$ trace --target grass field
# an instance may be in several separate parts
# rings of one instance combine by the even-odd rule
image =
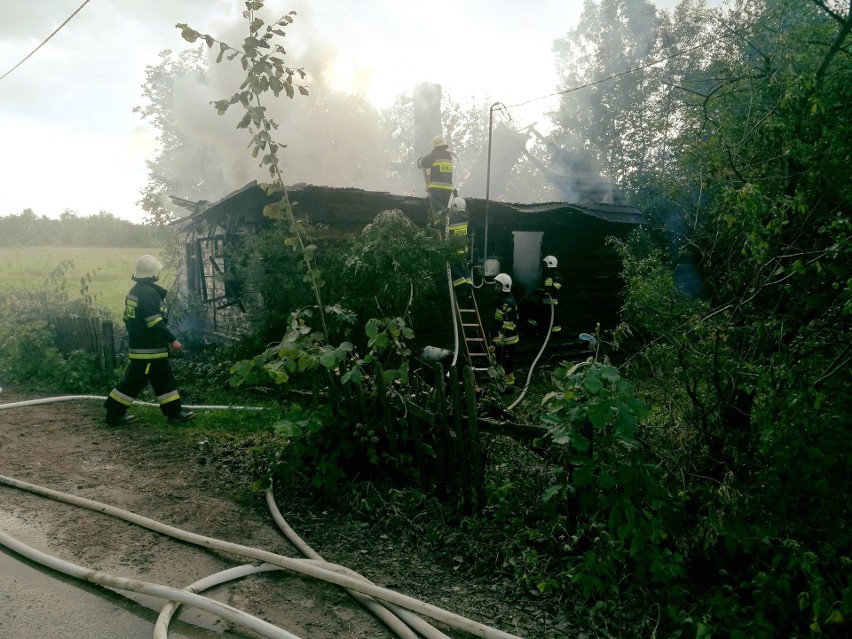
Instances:
[[[123,310],[124,299],[132,283],[131,279],[136,259],[143,254],[152,254],[162,259],[162,251],[158,248],[130,248],[34,247],[8,248],[0,247],[0,294],[23,290],[33,290],[43,285],[51,272],[66,260],[72,260],[72,267],[66,271],[66,288],[72,300],[80,295],[81,279],[91,272],[92,280],[89,284],[89,294],[94,297],[96,305],[109,308],[118,320]],[[163,272],[163,280],[170,283],[169,273]]]

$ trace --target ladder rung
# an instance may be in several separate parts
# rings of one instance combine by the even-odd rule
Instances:
[[[485,340],[481,338],[479,338],[465,337],[465,341],[469,343],[472,342],[484,342]]]
[[[473,323],[463,323],[462,326],[465,327],[474,327],[478,328],[479,326],[479,324]]]
[[[472,309],[464,308],[459,307],[458,311],[465,313],[476,313],[476,309]]]

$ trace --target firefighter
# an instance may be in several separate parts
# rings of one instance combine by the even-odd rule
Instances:
[[[450,266],[453,288],[456,293],[469,298],[473,290],[473,284],[468,265],[469,248],[468,243],[468,214],[466,210],[466,203],[464,199],[458,196],[458,192],[454,188],[448,204],[447,231],[447,241],[459,243],[459,247],[455,254]]]
[[[433,150],[425,156],[418,159],[417,165],[424,173],[428,171],[427,182],[427,187],[430,203],[433,213],[437,215],[447,208],[453,188],[453,158],[448,149],[448,145],[442,136],[438,135],[432,139]]]
[[[182,351],[182,345],[168,328],[163,306],[167,291],[155,283],[158,279],[163,266],[153,255],[143,255],[137,259],[132,279],[136,282],[126,297],[123,318],[128,333],[129,349],[129,363],[122,378],[110,393],[105,402],[107,425],[124,425],[135,420],[135,415],[127,415],[128,408],[150,380],[155,395],[162,412],[170,423],[186,422],[195,417],[194,413],[183,410],[175,379],[169,361],[169,346],[176,353]]]
[[[553,308],[553,326],[550,330],[551,333],[558,333],[562,331],[562,326],[559,320],[559,293],[562,289],[562,276],[556,268],[559,263],[553,255],[549,255],[542,260],[544,267],[541,273],[541,281],[536,292],[540,312],[534,313],[537,318],[531,317],[526,321],[532,326],[539,326],[539,320],[546,326],[550,324],[550,309]]]
[[[512,280],[508,274],[502,272],[494,278],[495,289],[497,296],[495,314],[495,328],[497,335],[491,340],[495,349],[497,358],[497,364],[503,368],[505,375],[505,383],[507,387],[512,387],[515,381],[514,376],[514,352],[519,340],[518,326],[519,322],[517,304],[511,292]]]

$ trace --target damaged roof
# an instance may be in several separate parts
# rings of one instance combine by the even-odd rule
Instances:
[[[358,232],[384,210],[399,209],[416,224],[424,227],[427,222],[427,198],[350,188],[342,188],[297,184],[287,188],[288,195],[298,216],[323,225],[339,233]],[[518,216],[522,216],[525,222],[542,223],[566,222],[576,215],[588,216],[611,223],[634,225],[643,224],[646,220],[640,211],[631,206],[594,202],[579,203],[557,202],[530,204],[511,203],[464,197],[472,224],[483,223],[487,204],[489,223],[499,224],[519,221]],[[232,229],[244,225],[260,225],[268,220],[262,215],[265,205],[281,200],[283,193],[279,191],[267,196],[265,188],[254,181],[210,204],[194,203],[176,197],[175,202],[195,212],[172,223],[179,230],[186,232],[209,232],[217,227]]]

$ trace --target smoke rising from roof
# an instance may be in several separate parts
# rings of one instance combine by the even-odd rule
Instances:
[[[441,124],[440,104],[453,100],[435,82],[401,88],[396,104],[381,111],[362,94],[335,90],[337,69],[335,61],[345,56],[346,43],[328,42],[319,26],[312,23],[309,11],[300,11],[281,42],[287,52],[285,64],[305,70],[309,96],[275,97],[270,91],[261,97],[268,114],[279,126],[272,136],[280,145],[279,160],[285,184],[309,184],[332,187],[350,187],[401,194],[426,195],[423,179],[415,160],[430,150],[429,139],[443,133],[457,157],[456,183],[464,196],[485,198],[488,175],[487,148],[488,108],[470,114],[465,126],[480,129],[470,140],[455,139],[448,123]],[[246,77],[238,59],[216,63],[218,44],[211,49],[205,83],[186,77],[179,82],[175,121],[188,143],[199,148],[186,154],[199,160],[188,168],[200,174],[171,182],[191,184],[201,181],[206,185],[199,197],[213,201],[253,180],[270,181],[270,175],[250,154],[248,131],[235,129],[243,111],[239,104],[233,105],[224,116],[217,115],[210,102],[227,98],[236,92]],[[536,141],[529,134],[501,124],[493,129],[490,198],[516,202],[580,199],[589,188],[565,188],[565,184],[581,175],[578,171],[556,175],[551,169],[552,149],[545,149],[544,158],[534,163],[526,150]],[[236,12],[211,29],[210,34],[238,49],[248,32],[246,20]],[[259,14],[269,22],[281,16]],[[190,193],[172,193],[182,197]],[[456,104],[457,109],[469,108]]]

